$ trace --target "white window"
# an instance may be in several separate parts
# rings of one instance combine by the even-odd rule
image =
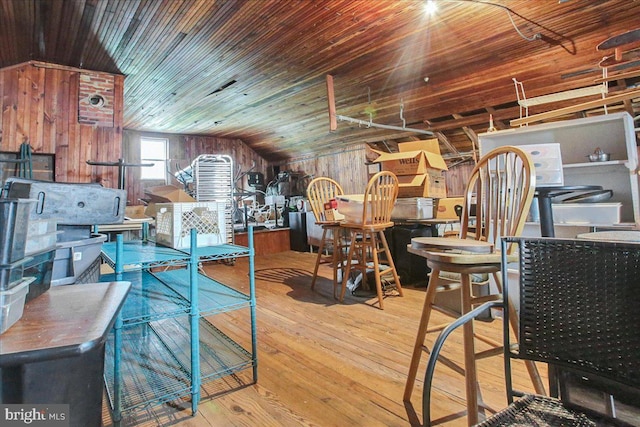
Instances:
[[[140,177],[144,180],[166,180],[167,152],[167,147],[168,143],[167,139],[159,138],[147,138],[143,137],[140,141],[140,156],[142,164],[146,164],[153,163],[153,166],[146,166],[140,167]]]

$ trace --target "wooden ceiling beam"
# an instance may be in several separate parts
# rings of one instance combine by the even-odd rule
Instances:
[[[468,137],[471,142],[473,150],[472,150],[474,154],[474,161],[477,161],[477,158],[475,154],[477,152],[478,148],[478,138],[477,134],[474,130],[467,126],[462,126],[462,129],[464,133]],[[457,118],[461,118],[463,117],[458,114],[454,114],[453,117],[457,119]]]
[[[441,132],[466,127],[484,125],[488,128],[489,126],[489,114],[483,113],[465,116],[458,114],[451,120],[441,121],[433,123],[429,121],[424,121],[428,125],[428,129],[435,132]],[[509,120],[519,116],[519,106],[502,109],[498,109],[491,107],[486,108],[487,112],[491,108],[493,111],[494,124],[496,121]]]
[[[440,143],[446,147],[450,152],[456,155],[460,154],[459,150],[452,144],[451,143],[444,133],[440,132],[434,132],[435,135]]]

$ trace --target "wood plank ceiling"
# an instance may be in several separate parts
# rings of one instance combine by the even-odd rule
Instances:
[[[491,112],[498,128],[508,127],[509,120],[520,117],[512,77],[524,83],[528,97],[593,85],[602,72],[597,63],[610,52],[596,51],[597,44],[611,36],[640,27],[640,0],[590,0],[439,0],[436,14],[425,13],[423,0],[0,0],[0,68],[33,60],[125,75],[125,129],[241,139],[269,161],[276,161],[319,154],[362,142],[393,149],[398,141],[429,137],[403,130],[381,130],[340,120],[337,131],[329,132],[326,75],[333,75],[337,114],[374,123],[434,131],[440,139],[442,151],[449,156],[472,151],[477,133],[486,131]],[[610,93],[637,85],[637,76],[609,83]],[[610,75],[640,68],[639,60],[610,67]],[[536,107],[532,114],[577,102],[573,101]],[[638,111],[638,102],[628,102],[619,108]]]

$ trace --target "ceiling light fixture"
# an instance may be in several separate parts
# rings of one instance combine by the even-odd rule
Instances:
[[[427,14],[432,15],[437,11],[437,6],[435,1],[433,0],[427,0],[424,7]]]

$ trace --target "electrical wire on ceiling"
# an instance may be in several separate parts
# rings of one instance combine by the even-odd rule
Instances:
[[[493,5],[497,7],[503,8],[506,12],[513,27],[520,36],[524,39],[528,41],[533,41],[542,39],[542,35],[539,33],[532,34],[534,35],[530,37],[525,36],[519,29],[513,19],[511,11],[508,7],[501,5],[491,3],[479,2],[482,3],[489,4]]]
[[[504,5],[499,4],[487,1],[475,0],[440,0],[446,2],[464,2],[480,4],[496,7],[505,10],[512,25],[515,30],[520,37],[527,41],[533,41],[542,39],[541,33],[536,33],[529,37],[528,37],[521,32],[514,20],[512,15],[515,14],[510,8]]]

